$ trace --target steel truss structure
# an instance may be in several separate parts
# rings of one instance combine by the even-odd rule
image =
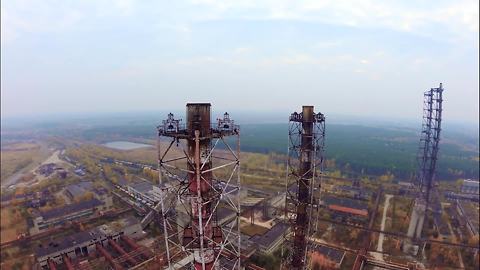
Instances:
[[[427,208],[429,203],[435,176],[437,157],[439,147],[441,127],[442,105],[443,97],[442,99],[443,88],[442,84],[437,88],[432,88],[424,93],[423,117],[421,138],[417,158],[417,166],[418,170],[415,179],[415,184],[421,192]]]
[[[419,240],[422,239],[422,233],[424,226],[425,220],[428,220],[429,207],[432,200],[432,194],[436,194],[434,186],[435,174],[440,138],[443,95],[443,89],[442,84],[437,88],[432,88],[424,93],[423,112],[422,129],[417,156],[417,171],[413,180],[414,188],[418,190],[419,196],[412,202],[411,209],[410,222],[407,233],[408,236],[413,238],[416,244],[420,244]],[[404,252],[411,252],[416,255],[418,251],[418,245],[413,249],[412,242],[407,239],[403,247]]]
[[[289,118],[289,139],[287,169],[286,190],[285,215],[290,224],[291,228],[290,232],[286,234],[286,240],[289,247],[287,253],[282,262],[282,269],[288,269],[297,270],[310,268],[308,260],[308,254],[314,244],[311,238],[316,234],[320,191],[320,181],[316,182],[317,178],[320,179],[323,169],[325,129],[325,116],[321,113],[314,113],[314,106],[303,106],[301,113],[294,112]]]
[[[187,108],[187,122],[185,126],[170,113],[167,118],[158,128],[158,154],[159,179],[162,192],[161,207],[166,255],[167,269],[176,269],[188,266],[192,269],[200,270],[221,269],[240,269],[240,228],[239,224],[240,208],[240,163],[239,159],[240,151],[240,131],[239,126],[234,124],[227,113],[212,126],[210,119],[210,103],[188,103]],[[221,207],[235,212],[235,219],[225,225],[220,225],[217,211]],[[236,141],[236,147],[230,147],[230,141]],[[161,152],[162,144],[167,146],[165,150]]]

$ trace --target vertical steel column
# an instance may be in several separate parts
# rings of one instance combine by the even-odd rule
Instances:
[[[170,138],[170,142],[164,151],[160,151],[161,141],[157,141],[159,152],[159,183],[162,191],[161,208],[167,260],[169,269],[176,269],[190,265],[191,269],[202,270],[207,270],[220,268],[240,269],[240,238],[239,227],[240,205],[240,193],[239,126],[234,124],[228,113],[224,113],[222,118],[218,118],[216,124],[212,126],[209,103],[188,103],[186,109],[187,120],[185,126],[170,113],[167,118],[157,127],[159,137]],[[217,214],[217,210],[221,207],[236,213],[235,222],[219,224]],[[225,137],[237,136],[237,152],[230,147]],[[225,147],[221,154],[215,150],[218,144]],[[222,265],[226,263],[230,266]]]
[[[212,172],[210,170],[212,166],[211,160],[209,155],[211,139],[210,104],[206,103],[196,103],[194,104],[187,104],[187,132],[194,138],[188,140],[188,153],[191,160],[194,160],[194,164],[187,162],[190,171],[195,173],[189,173],[189,190],[191,195],[192,215],[192,234],[199,246],[194,253],[194,259],[195,269],[207,270],[212,269],[215,256],[213,247],[209,246],[204,246],[207,242],[204,238],[212,238],[212,223],[205,224],[211,213],[211,204],[210,191],[212,176]]]
[[[314,112],[314,106],[303,106],[301,113],[292,113],[289,119],[289,140],[287,170],[286,185],[285,217],[289,220],[291,231],[285,235],[290,251],[287,256],[282,258],[282,269],[286,269],[303,270],[308,268],[310,246],[315,244],[310,240],[315,234],[317,229],[318,209],[318,203],[321,179],[316,185],[316,177],[321,175],[323,166],[323,161],[325,130],[325,118],[323,114]]]
[[[294,232],[294,244],[292,262],[292,266],[296,269],[303,269],[306,255],[306,247],[308,239],[306,239],[308,227],[310,220],[309,211],[307,209],[311,199],[310,188],[310,180],[313,176],[312,169],[313,139],[313,116],[314,118],[313,106],[303,106],[302,111],[302,115],[303,115],[301,123],[302,127],[300,152],[299,175],[297,198],[298,202],[296,214],[296,218],[293,230]]]

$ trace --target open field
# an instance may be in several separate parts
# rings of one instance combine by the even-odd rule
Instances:
[[[9,248],[5,250],[2,250],[2,259],[0,269],[4,270],[27,270],[32,269],[32,265],[34,264],[34,258],[33,254],[29,252],[27,253],[22,249],[16,248]]]
[[[16,143],[14,144],[2,145],[1,154],[1,179],[2,183],[8,178],[19,172],[28,170],[34,167],[39,163],[43,161],[50,154],[48,149],[44,146],[38,143]]]
[[[27,225],[26,221],[20,212],[12,206],[8,208],[1,208],[1,217],[0,221],[1,225],[1,243],[7,242],[16,239],[19,234],[27,232]]]
[[[285,168],[285,157],[280,155],[271,155],[256,153],[243,152],[240,157],[242,166],[241,172],[242,184],[267,191],[276,191],[283,190],[284,186]],[[95,170],[91,160],[97,160],[103,158],[111,158],[148,164],[156,168],[157,158],[157,151],[155,147],[147,148],[142,148],[130,150],[116,150],[99,145],[86,143],[66,150],[66,155],[83,164],[90,164],[88,167]],[[228,170],[220,170],[215,172],[215,176],[226,180]],[[184,155],[178,149],[174,149],[169,157],[178,157]],[[225,150],[219,149],[217,155],[228,155]],[[168,143],[162,143],[162,148],[163,152],[168,147]],[[181,164],[186,163],[183,161],[177,161]]]

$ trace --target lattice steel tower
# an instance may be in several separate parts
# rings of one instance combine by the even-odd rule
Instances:
[[[287,242],[289,246],[288,256],[282,261],[282,268],[285,269],[297,270],[310,268],[308,261],[309,255],[309,249],[312,244],[311,237],[315,235],[317,228],[318,210],[320,187],[320,181],[316,182],[319,179],[323,169],[323,161],[325,130],[325,118],[323,114],[314,112],[314,106],[303,106],[301,114],[294,112],[289,119],[289,140],[287,170],[286,185],[286,199],[285,214],[291,225],[291,229],[287,236]]]
[[[437,88],[432,88],[424,93],[424,101],[422,129],[421,137],[417,157],[417,172],[415,176],[414,183],[421,196],[416,199],[412,213],[407,235],[416,238],[421,238],[424,220],[428,211],[432,193],[434,187],[435,173],[440,139],[441,127],[442,105],[443,97],[442,99],[443,88],[442,84]]]
[[[438,88],[432,88],[424,93],[424,109],[421,140],[417,159],[418,165],[418,174],[416,178],[416,183],[419,187],[428,206],[435,177],[436,164],[439,147],[441,129],[442,101],[443,87],[441,83]]]
[[[159,167],[160,183],[163,192],[161,202],[166,253],[168,269],[177,269],[190,265],[191,269],[201,270],[220,269],[240,269],[240,235],[239,228],[240,202],[239,197],[240,191],[239,132],[239,126],[234,124],[227,113],[213,125],[210,122],[210,103],[188,103],[187,108],[187,121],[185,126],[171,114],[158,128]],[[217,217],[217,211],[221,208],[226,211],[234,212],[233,219],[221,225]],[[233,135],[236,139],[236,147],[231,147],[227,138]],[[160,145],[165,144],[162,140],[170,141],[165,151],[160,150]],[[223,145],[223,149],[218,151],[219,145]]]

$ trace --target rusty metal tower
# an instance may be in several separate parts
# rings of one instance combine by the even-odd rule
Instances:
[[[210,103],[188,103],[186,107],[187,119],[185,126],[170,113],[167,118],[158,128],[158,141],[159,155],[158,160],[160,184],[162,192],[161,207],[168,270],[190,266],[192,269],[201,270],[220,269],[240,269],[240,233],[239,229],[240,197],[239,126],[234,124],[227,112],[215,124],[211,124]],[[221,208],[235,213],[234,219],[226,224],[220,224],[216,211]],[[236,146],[230,147],[227,137],[236,136]],[[165,151],[161,151],[161,145],[167,145]],[[221,144],[223,148],[219,150]]]
[[[287,170],[286,185],[286,197],[285,214],[291,225],[291,230],[286,236],[289,247],[288,254],[282,263],[282,268],[285,269],[297,270],[308,269],[309,248],[313,243],[311,238],[316,234],[317,226],[318,210],[320,187],[320,181],[316,182],[322,174],[323,168],[323,161],[325,130],[325,116],[321,113],[314,113],[314,106],[303,106],[301,113],[294,112],[289,119],[289,140]]]
[[[410,219],[410,222],[407,234],[410,237],[417,239],[421,238],[424,222],[427,216],[432,195],[434,188],[435,173],[440,140],[443,96],[443,87],[441,82],[439,88],[432,88],[424,93],[422,130],[417,157],[417,172],[414,179],[414,184],[419,192],[419,197],[415,200]],[[407,252],[412,247],[408,241],[404,246],[404,251]]]
[[[431,193],[434,182],[437,158],[439,147],[441,127],[441,123],[443,94],[443,87],[441,82],[439,88],[432,88],[424,93],[424,103],[423,116],[422,131],[417,159],[418,165],[418,171],[416,177],[416,184],[419,188],[426,202],[427,208],[430,201]]]

